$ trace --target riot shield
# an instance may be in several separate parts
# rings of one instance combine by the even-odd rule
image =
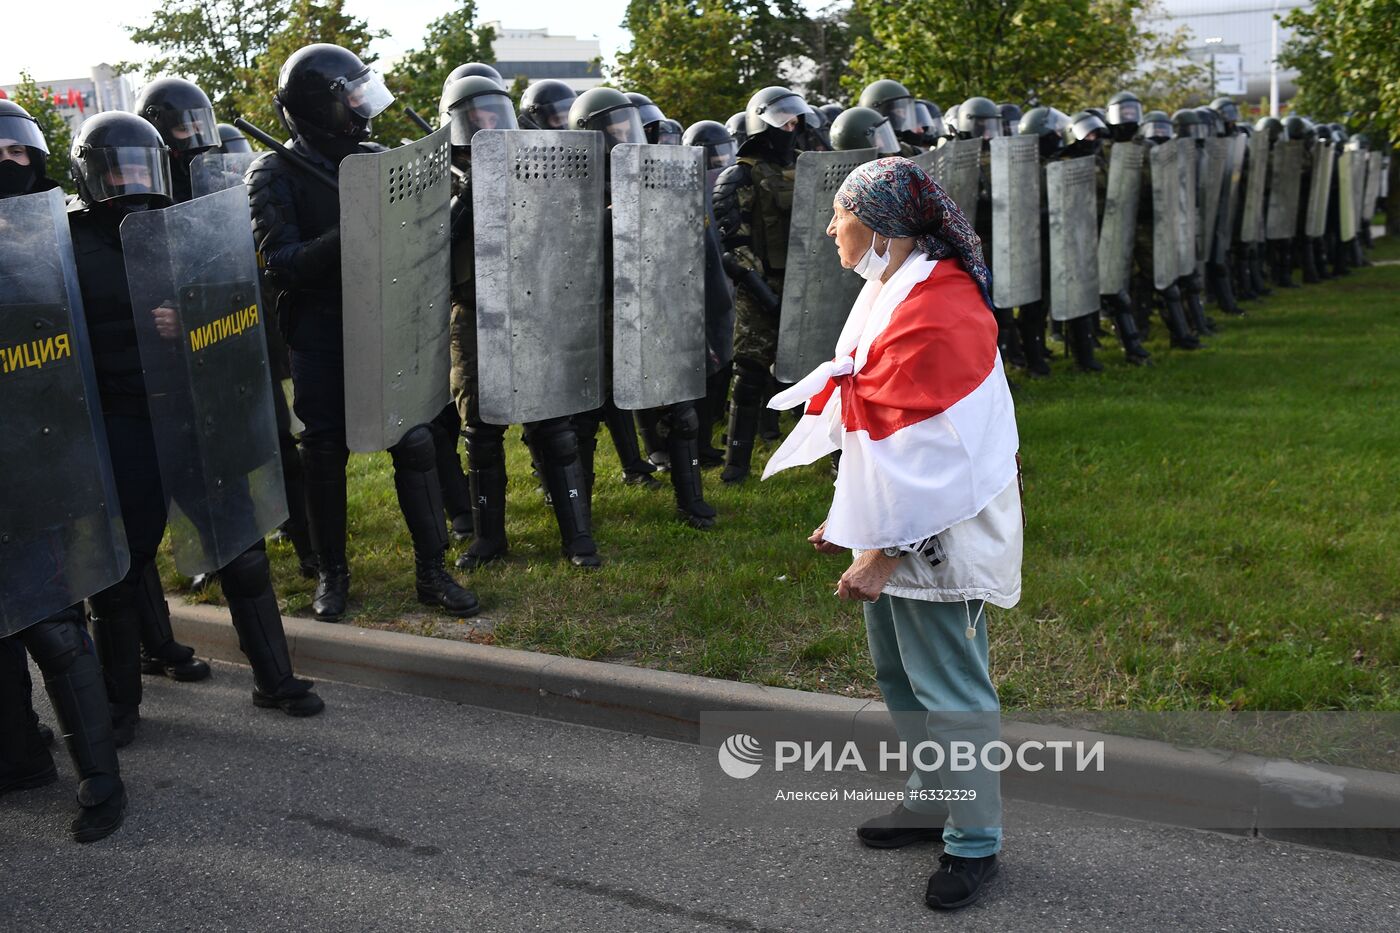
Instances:
[[[925,150],[909,158],[922,168],[927,174],[941,185],[942,159],[943,148]]]
[[[671,145],[621,144],[610,152],[613,238],[613,396],[618,408],[640,410],[695,399],[705,395],[706,347],[704,327],[705,215],[703,148]]]
[[[1199,217],[1197,204],[1198,184],[1198,150],[1193,139],[1183,138],[1169,144],[1178,147],[1178,196],[1176,245],[1177,249],[1177,278],[1192,274],[1195,270],[1198,253]]]
[[[284,489],[256,259],[245,191],[232,187],[203,198],[127,217],[120,226],[124,255],[163,491],[171,501],[169,523],[176,565],[186,576],[217,571],[286,520],[288,512]]]
[[[1096,173],[1095,157],[1086,157],[1051,163],[1045,167],[1050,249],[1050,311],[1052,319],[1062,321],[1074,319],[1098,310],[1099,302]]]
[[[1248,167],[1243,186],[1243,201],[1240,220],[1240,240],[1244,243],[1258,243],[1264,240],[1264,199],[1269,167],[1270,143],[1267,132],[1259,132],[1250,137],[1248,143]]]
[[[838,254],[826,231],[832,219],[834,196],[850,172],[878,155],[874,149],[826,152],[806,151],[797,155],[786,269],[784,276],[775,375],[780,382],[796,382],[821,363],[830,359],[843,325],[865,281],[841,266]]]
[[[118,582],[129,570],[129,557],[108,452],[62,190],[0,199],[0,351],[0,410],[4,411],[5,441],[0,447],[0,613],[0,637],[11,635]]]
[[[1364,207],[1368,153],[1361,150],[1353,150],[1351,161],[1351,188],[1353,196],[1355,232],[1359,237],[1362,233],[1363,220],[1362,215]]]
[[[992,295],[994,304],[1000,308],[1012,308],[1040,300],[1042,279],[1040,237],[1041,180],[1037,140],[1034,136],[997,137],[990,141],[992,224]]]
[[[962,140],[951,140],[937,151],[943,154],[939,161],[940,174],[935,178],[971,222],[976,216],[978,188],[982,147],[982,139],[966,139]]]
[[[1131,275],[1136,224],[1144,156],[1143,145],[1120,141],[1111,150],[1103,216],[1098,241],[1098,265],[1099,289],[1101,294],[1116,294],[1127,289]]]
[[[223,153],[213,151],[200,154],[190,164],[191,189],[194,197],[201,197],[205,195],[243,184],[244,174],[252,162],[261,153]]]
[[[1294,238],[1297,227],[1305,140],[1281,140],[1273,145],[1267,208],[1266,237],[1270,240],[1285,240]]]
[[[1307,211],[1305,219],[1305,235],[1312,238],[1324,236],[1330,195],[1331,180],[1334,169],[1334,156],[1332,144],[1325,140],[1315,140],[1312,146],[1312,165],[1311,187],[1307,197]]]
[[[484,420],[498,424],[525,423],[589,411],[603,405],[605,363],[604,330],[604,155],[601,134],[590,131],[530,131],[491,130],[478,132],[472,139],[473,206],[475,228],[479,406]]]
[[[339,182],[346,424],[347,444],[354,451],[379,451],[393,446],[410,430],[433,419],[449,401],[450,170],[448,126],[422,139],[390,151],[351,155],[340,163]]]
[[[1178,277],[1178,224],[1179,162],[1180,150],[1174,143],[1156,145],[1149,150],[1148,158],[1152,190],[1153,228],[1153,284],[1156,289],[1167,289]]]
[[[1199,151],[1204,157],[1198,160],[1200,171],[1197,180],[1197,250],[1196,259],[1198,266],[1209,260],[1212,256],[1218,216],[1221,207],[1223,188],[1231,141],[1228,137],[1213,137],[1205,140],[1205,146]]]
[[[1226,263],[1227,253],[1233,243],[1237,220],[1241,211],[1243,165],[1248,138],[1243,133],[1224,139],[1228,144],[1222,183],[1220,206],[1217,211],[1216,228],[1210,260],[1217,263]]]
[[[1355,238],[1357,233],[1357,199],[1355,195],[1355,173],[1353,169],[1353,158],[1355,152],[1344,150],[1337,156],[1338,203],[1340,241],[1349,242]]]
[[[1383,159],[1381,152],[1368,152],[1367,163],[1366,181],[1361,212],[1362,220],[1368,224],[1372,223],[1381,196]]]

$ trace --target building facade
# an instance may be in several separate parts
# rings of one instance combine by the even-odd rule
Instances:
[[[499,23],[489,23],[496,31],[493,43],[494,65],[509,85],[522,76],[530,82],[548,78],[561,80],[580,92],[601,84],[604,80],[600,70],[601,46],[596,38],[582,39],[572,36],[550,35],[546,29],[513,29],[504,27]]]
[[[1214,72],[1216,83],[1215,93],[1232,95],[1256,104],[1269,99],[1275,48],[1282,49],[1291,32],[1281,25],[1275,25],[1275,17],[1282,21],[1294,9],[1313,6],[1307,0],[1163,0],[1157,8],[1162,15],[1151,20],[1152,26],[1161,32],[1172,32],[1184,25],[1190,32],[1191,58]],[[1277,73],[1279,101],[1283,105],[1296,94],[1297,71],[1279,69]]]
[[[125,76],[116,73],[110,64],[103,63],[92,68],[89,76],[54,80],[36,80],[37,87],[48,89],[60,113],[68,123],[75,132],[90,115],[111,110],[132,110],[135,97],[130,80]],[[17,85],[1,85],[0,90],[6,98],[13,96]]]

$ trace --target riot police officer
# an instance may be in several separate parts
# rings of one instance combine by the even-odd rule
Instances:
[[[339,192],[310,177],[278,153],[269,153],[253,163],[247,174],[255,237],[289,342],[296,413],[305,426],[300,442],[309,522],[318,561],[318,580],[312,606],[317,618],[337,622],[345,616],[350,579],[347,559],[345,377],[341,315]],[[351,52],[336,45],[314,44],[296,51],[282,67],[274,103],[292,139],[290,150],[334,178],[344,157],[384,149],[368,141],[372,120],[394,99],[376,73]],[[477,598],[453,580],[443,565],[447,541],[435,445],[429,425],[413,426],[391,450],[398,502],[413,541],[417,600],[461,617],[479,611]]]
[[[79,811],[69,828],[70,836],[77,842],[92,842],[111,834],[122,824],[127,799],[119,772],[110,708],[98,658],[86,628],[81,602],[0,639],[0,795],[47,785],[58,779],[49,746],[53,741],[53,731],[40,724],[32,708],[32,685],[26,655],[32,656],[40,669],[62,734],[80,780],[77,796]],[[48,147],[36,120],[23,108],[10,100],[0,100],[0,199],[42,193],[60,186],[47,175]],[[24,302],[26,298],[12,283],[3,283],[6,299]]]
[[[1297,115],[1291,115],[1284,119],[1284,131],[1289,141],[1298,141],[1303,144],[1301,160],[1303,167],[1301,174],[1299,201],[1293,251],[1301,266],[1303,284],[1315,284],[1330,276],[1323,265],[1318,262],[1319,245],[1306,233],[1309,196],[1314,168],[1311,141],[1316,138],[1316,129],[1307,118]]]
[[[769,86],[753,94],[744,113],[747,138],[741,143],[738,162],[725,170],[715,182],[714,205],[729,273],[736,283],[735,376],[732,397],[723,481],[734,484],[747,478],[768,379],[776,359],[782,284],[786,263],[795,171],[797,130],[810,108],[800,96],[785,87]]]
[[[159,132],[170,151],[170,164],[175,203],[182,203],[191,199],[190,164],[196,156],[221,146],[222,141],[211,103],[205,92],[192,82],[179,78],[160,78],[149,83],[142,90],[135,103],[135,111],[151,123]]]
[[[889,120],[890,126],[900,143],[899,154],[907,157],[918,154],[917,144],[922,143],[923,129],[918,120],[916,100],[904,85],[891,79],[882,79],[871,83],[863,89],[858,102],[858,106],[874,110]]]
[[[901,145],[891,126],[889,118],[871,108],[859,106],[843,111],[832,126],[832,141],[834,150],[845,151],[873,148],[879,157],[900,155]]]
[[[228,154],[247,154],[253,152],[250,144],[242,132],[236,127],[227,123],[218,123],[217,128],[220,140],[218,151]]]
[[[165,531],[169,502],[180,490],[163,488],[119,227],[127,215],[162,208],[173,202],[169,165],[163,140],[151,125],[135,115],[116,111],[98,114],[84,123],[73,143],[71,163],[81,209],[70,211],[69,219],[113,467],[132,565],[124,580],[90,598],[95,639],[106,675],[119,746],[133,738],[141,699],[140,640],[142,615],[157,616],[168,632],[168,612],[155,567],[156,552]],[[298,716],[314,715],[324,707],[309,681],[294,677],[263,543],[259,542],[218,570],[232,620],[255,674],[254,704]],[[200,536],[211,537],[217,530],[195,524]]]
[[[1203,285],[1198,274],[1194,271],[1182,276],[1178,282],[1182,295],[1188,322],[1197,336],[1215,334],[1215,322],[1206,315],[1203,304]],[[1197,173],[1201,170],[1200,156],[1205,140],[1210,134],[1210,128],[1200,111],[1192,108],[1183,108],[1174,112],[1171,118],[1175,137],[1193,140],[1197,159]],[[1197,198],[1199,189],[1199,184],[1190,192],[1189,205],[1192,212],[1198,212]]]
[[[543,79],[532,83],[526,88],[521,97],[517,123],[520,128],[540,130],[566,129],[569,109],[577,95],[573,88],[564,82],[553,79]]]
[[[1133,289],[1135,306],[1145,312],[1155,305],[1168,331],[1170,346],[1177,349],[1190,350],[1199,349],[1200,341],[1192,332],[1186,316],[1181,290],[1176,279],[1160,290],[1155,287],[1155,250],[1154,229],[1158,219],[1154,216],[1153,177],[1151,170],[1145,165],[1140,185],[1134,253]],[[1135,137],[1150,148],[1173,140],[1173,125],[1164,111],[1150,111],[1141,114],[1141,123],[1137,128]],[[1132,109],[1125,100],[1121,113],[1130,113]],[[1115,118],[1113,104],[1108,109],[1110,120]]]
[[[724,123],[726,129],[734,139],[738,146],[742,147],[747,137],[746,111],[741,111],[730,116]]]
[[[1021,119],[1024,114],[1021,107],[1013,103],[1005,102],[998,105],[1002,119],[1002,136],[1010,136],[1016,134]]]

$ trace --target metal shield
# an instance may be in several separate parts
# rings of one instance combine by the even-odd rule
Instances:
[[[1307,199],[1307,208],[1305,220],[1305,234],[1309,237],[1320,237],[1324,235],[1329,202],[1332,176],[1334,169],[1334,156],[1332,144],[1325,140],[1316,140],[1312,146],[1312,166],[1311,185]]]
[[[590,131],[545,131],[491,130],[478,132],[472,139],[473,208],[475,228],[479,406],[484,420],[498,424],[525,423],[590,411],[604,404],[604,306],[604,155],[601,134]]]
[[[1357,233],[1357,198],[1355,194],[1355,173],[1353,160],[1354,152],[1345,150],[1337,155],[1338,205],[1340,240],[1346,242],[1353,240]]]
[[[0,599],[0,637],[11,635],[119,581],[129,569],[129,557],[109,459],[62,191],[56,190],[0,200],[0,365],[0,408],[4,413],[4,443],[0,445]]]
[[[195,157],[190,166],[190,174],[193,197],[199,197],[229,188],[242,185],[244,175],[250,165],[261,153],[233,153],[207,152]]]
[[[1292,239],[1296,234],[1301,196],[1301,178],[1305,151],[1305,140],[1282,140],[1275,143],[1273,147],[1267,203],[1266,235],[1268,240],[1279,240]]]
[[[1198,215],[1196,260],[1198,265],[1211,259],[1213,249],[1218,217],[1222,203],[1223,189],[1231,142],[1228,137],[1213,137],[1205,140],[1205,146],[1199,151],[1204,156],[1197,162],[1201,169],[1197,179],[1197,205]]]
[[[622,144],[610,152],[613,238],[613,397],[618,408],[640,410],[704,397],[706,362],[704,273],[705,265],[704,148],[673,145]]]
[[[351,155],[340,163],[340,217],[347,446],[356,451],[378,451],[393,446],[410,430],[433,419],[449,401],[450,242],[448,233],[450,189],[449,126],[392,151]]]
[[[1382,180],[1383,158],[1381,153],[1372,151],[1367,154],[1367,163],[1366,181],[1361,213],[1362,220],[1368,224],[1373,220],[1382,191]]]
[[[937,151],[942,154],[940,158],[940,174],[935,178],[970,221],[976,217],[978,187],[980,176],[980,164],[982,149],[982,139],[961,139],[949,141]]]
[[[834,196],[850,172],[878,155],[874,149],[823,152],[807,151],[800,153],[796,164],[786,270],[784,276],[775,375],[780,382],[795,382],[832,356],[839,333],[865,281],[840,265],[839,255],[826,231],[832,219]]]
[[[1034,136],[997,137],[990,141],[990,156],[992,220],[991,262],[993,303],[1000,308],[1012,308],[1040,300],[1042,283],[1040,236],[1041,177],[1037,140]]]
[[[1062,321],[1074,319],[1097,311],[1099,307],[1096,165],[1095,157],[1086,157],[1051,163],[1045,166],[1050,251],[1050,311],[1052,319]]]
[[[1199,153],[1194,140],[1184,137],[1169,144],[1178,147],[1178,199],[1176,244],[1177,248],[1177,278],[1191,274],[1195,271],[1197,258],[1199,253],[1198,240],[1199,215],[1197,206]]]
[[[1116,294],[1127,289],[1132,269],[1136,224],[1145,150],[1140,143],[1118,142],[1111,149],[1104,207],[1098,242],[1098,267],[1100,294]]]
[[[122,222],[121,237],[162,485],[171,501],[169,523],[176,565],[186,575],[217,571],[286,520],[287,512],[257,265],[245,191],[232,187],[203,198],[128,217]]]
[[[1353,196],[1355,225],[1357,235],[1362,235],[1364,201],[1367,176],[1367,161],[1368,153],[1360,150],[1353,150],[1351,156],[1351,163],[1352,181],[1351,188]]]
[[[1179,147],[1172,143],[1155,145],[1149,150],[1148,159],[1152,189],[1153,225],[1153,282],[1156,289],[1167,289],[1178,277],[1178,209],[1180,184]]]
[[[1211,261],[1223,264],[1227,258],[1227,253],[1234,241],[1234,233],[1240,212],[1243,192],[1241,185],[1245,155],[1248,139],[1243,133],[1225,138],[1227,143],[1225,165],[1222,182],[1220,205],[1217,211]]]
[[[916,163],[931,177],[936,181],[940,181],[942,169],[942,158],[943,148],[925,150],[909,158]]]
[[[1244,180],[1240,225],[1240,240],[1244,243],[1258,243],[1264,240],[1264,205],[1270,153],[1270,141],[1267,132],[1258,132],[1250,137],[1248,143],[1248,157]]]

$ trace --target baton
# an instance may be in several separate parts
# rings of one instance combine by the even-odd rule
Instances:
[[[338,193],[338,183],[336,179],[299,154],[289,149],[268,134],[240,116],[234,119],[234,125],[286,159],[294,166],[316,180],[328,186]]]
[[[435,131],[433,127],[410,106],[405,104],[403,109],[411,121],[427,134],[431,134]]]

